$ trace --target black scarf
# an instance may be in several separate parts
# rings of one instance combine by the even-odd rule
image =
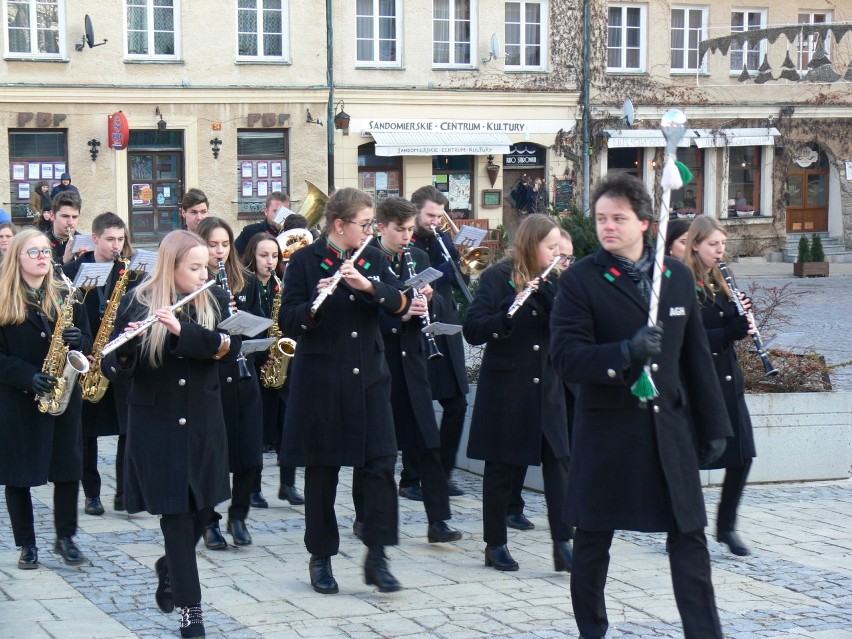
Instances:
[[[613,256],[619,264],[636,284],[639,289],[640,294],[649,306],[652,293],[651,267],[653,266],[653,251],[651,246],[646,243],[642,256],[638,261],[634,262],[625,257],[613,254]]]

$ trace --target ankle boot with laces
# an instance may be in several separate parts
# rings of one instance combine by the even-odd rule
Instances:
[[[196,604],[191,606],[182,608],[182,614],[180,628],[181,637],[188,638],[205,637],[205,631],[202,616],[202,612],[200,604]]]

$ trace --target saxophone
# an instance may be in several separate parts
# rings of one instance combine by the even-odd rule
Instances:
[[[69,351],[69,347],[63,342],[62,335],[65,330],[73,326],[73,307],[75,303],[76,289],[73,284],[60,270],[59,273],[68,288],[68,292],[60,308],[47,355],[42,368],[42,373],[48,374],[56,378],[57,382],[52,390],[42,395],[37,396],[38,408],[40,412],[56,416],[61,415],[67,407],[78,375],[89,370],[89,362],[85,355],[78,351]]]
[[[81,378],[81,385],[83,398],[92,403],[97,403],[104,397],[109,385],[109,380],[102,374],[101,367],[103,355],[102,350],[107,343],[114,329],[116,316],[122,298],[127,289],[128,282],[131,272],[128,259],[117,256],[116,259],[123,265],[123,269],[112,293],[106,308],[92,348],[94,360],[88,372],[84,373]]]
[[[289,363],[295,352],[296,342],[289,338],[284,337],[278,322],[283,294],[283,287],[279,278],[273,274],[275,280],[278,287],[278,292],[274,299],[270,314],[273,322],[268,331],[268,337],[277,340],[268,348],[268,358],[262,367],[260,376],[263,387],[276,389],[281,388],[286,380]]]

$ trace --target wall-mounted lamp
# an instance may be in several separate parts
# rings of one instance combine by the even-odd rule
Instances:
[[[651,161],[651,168],[655,170],[657,166],[656,158]]]
[[[306,122],[309,123],[316,124],[320,126],[324,126],[321,120],[313,117],[309,109],[307,109]]]
[[[499,173],[499,166],[493,162],[494,156],[489,154],[487,157],[486,171],[492,187],[495,185],[496,180]]]
[[[100,141],[95,138],[91,138],[86,144],[90,147],[90,151],[92,162],[96,161],[99,152],[99,148],[101,144]]]
[[[777,156],[781,156],[783,155],[785,150],[785,146],[783,141],[779,140],[775,145],[775,155]]]
[[[222,142],[223,141],[216,137],[212,139],[211,138],[210,142],[214,159],[218,159]]]
[[[166,131],[167,127],[167,122],[163,118],[163,117],[160,109],[158,105],[155,110],[155,115],[159,116],[159,121],[157,121],[157,128],[158,132],[162,132]]]
[[[600,131],[595,136],[595,142],[597,146],[602,148],[607,146],[610,135],[607,131]]]
[[[335,111],[339,106],[340,110],[334,117],[334,123],[335,129],[343,131],[343,135],[348,135],[351,118],[344,110],[344,101],[340,100],[335,107]]]

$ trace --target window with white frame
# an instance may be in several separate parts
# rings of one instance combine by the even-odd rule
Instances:
[[[817,35],[812,35],[806,38],[799,37],[798,52],[798,69],[803,71],[807,69],[817,44]],[[831,14],[827,12],[812,12],[800,11],[798,15],[798,23],[809,25],[831,23]],[[829,52],[830,39],[826,38],[826,40],[823,44],[827,54]]]
[[[739,73],[744,69],[756,72],[761,64],[761,60],[765,47],[765,41],[762,40],[758,42],[752,40],[748,42],[735,42],[731,49],[730,58],[730,68],[732,73]],[[740,11],[732,11],[731,18],[731,32],[738,32],[762,29],[766,27],[766,10],[742,10]]]
[[[237,0],[237,40],[238,48],[237,55],[239,60],[254,60],[287,61],[289,48],[287,19],[288,15],[288,0]]]
[[[475,7],[475,0],[433,0],[433,65],[437,67],[473,67],[473,53],[472,44],[475,40],[475,25],[472,18]]]
[[[700,41],[706,38],[707,9],[700,7],[671,8],[671,73],[704,71],[704,62],[699,56],[698,50]]]
[[[14,58],[23,57],[27,58],[48,59],[62,58],[65,54],[64,2],[60,0],[6,0],[4,4],[4,16],[7,27],[6,47],[5,56]]]
[[[534,0],[536,1],[505,2],[505,67],[513,69],[524,69],[537,70],[544,69],[546,62],[545,40],[547,36],[547,0]]]
[[[400,22],[401,16],[401,0],[357,0],[356,9],[356,52],[357,63],[362,66],[400,66],[401,62],[399,40],[401,36]]]
[[[607,61],[607,72],[640,72],[645,71],[647,52],[646,28],[647,6],[634,4],[610,4],[608,10]]]
[[[179,58],[180,12],[180,0],[126,0],[126,58],[131,59],[153,59],[174,60]]]

